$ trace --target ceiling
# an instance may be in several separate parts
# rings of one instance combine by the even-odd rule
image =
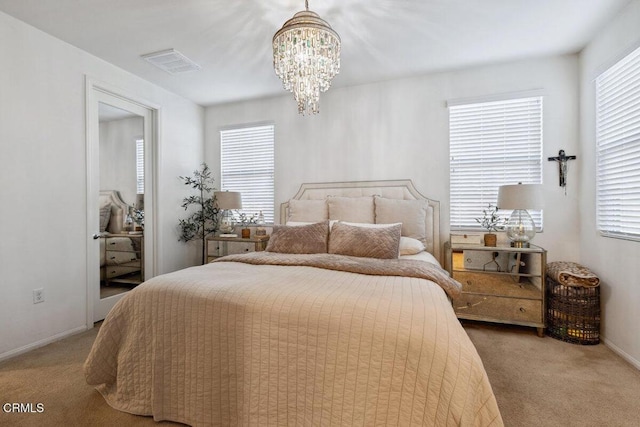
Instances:
[[[119,67],[204,106],[239,100],[283,94],[283,88],[272,67],[271,41],[274,33],[296,12],[304,9],[304,0],[0,0],[0,10]],[[631,0],[310,0],[309,8],[316,12],[336,30],[342,39],[341,73],[334,79],[333,87],[347,86],[425,73],[542,56],[579,52],[599,29]],[[143,60],[140,55],[173,48],[200,65],[202,70],[176,75],[168,74]]]

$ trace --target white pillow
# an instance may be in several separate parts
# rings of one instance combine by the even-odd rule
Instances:
[[[402,236],[400,240],[400,255],[413,255],[423,251],[426,249],[424,244],[419,240],[413,238]]]

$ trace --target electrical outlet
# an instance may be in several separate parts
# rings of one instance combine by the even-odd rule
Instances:
[[[33,292],[33,304],[41,303],[44,302],[44,289],[42,288],[38,288],[40,289],[34,289]]]

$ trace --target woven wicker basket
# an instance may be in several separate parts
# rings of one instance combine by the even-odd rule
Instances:
[[[600,287],[563,286],[557,283],[551,277],[547,276],[547,287],[546,291],[547,299],[547,313],[546,326],[548,335],[566,342],[585,345],[594,345],[600,343]]]

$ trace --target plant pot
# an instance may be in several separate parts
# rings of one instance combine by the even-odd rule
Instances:
[[[486,233],[488,234],[484,234],[484,245],[490,247],[496,247],[497,245],[497,235],[493,233]]]
[[[241,230],[241,234],[242,238],[249,238],[250,236],[250,228],[244,228]]]

